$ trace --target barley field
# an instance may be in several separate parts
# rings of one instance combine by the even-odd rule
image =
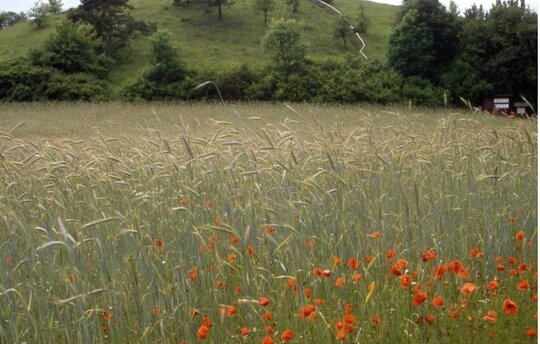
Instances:
[[[537,314],[537,121],[496,118],[463,110],[404,109],[367,106],[344,107],[301,104],[111,104],[30,104],[0,105],[0,343],[15,343],[523,343],[536,342]]]

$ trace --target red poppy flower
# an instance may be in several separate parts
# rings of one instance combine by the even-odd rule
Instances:
[[[507,222],[510,224],[515,224],[517,221],[517,217],[515,216],[508,216],[507,218]]]
[[[381,234],[379,231],[375,231],[370,234],[368,236],[371,238],[377,239],[380,238]]]
[[[405,259],[401,258],[397,260],[396,261],[396,266],[401,270],[405,270],[409,264]]]
[[[393,264],[395,265],[392,265],[391,270],[392,274],[398,276],[402,275],[401,274],[401,272],[397,264]]]
[[[427,294],[421,291],[418,291],[413,297],[412,301],[413,305],[417,306],[421,305],[424,301],[426,301],[428,297]]]
[[[234,263],[236,261],[236,257],[237,258],[235,253],[233,252],[231,252],[228,256],[228,260],[230,263]]]
[[[259,304],[264,307],[268,306],[270,302],[270,299],[266,297],[265,298],[264,296],[259,299]]]
[[[517,261],[515,257],[511,256],[509,257],[508,258],[508,264],[512,265],[516,264]]]
[[[530,337],[536,337],[537,335],[537,330],[533,328],[532,328],[528,330],[527,331],[527,335]]]
[[[448,268],[445,264],[440,264],[436,266],[434,274],[434,279],[437,280],[438,280],[447,272]]]
[[[483,317],[483,321],[484,320],[491,323],[496,323],[497,315],[498,314],[494,311],[491,310],[487,312],[487,315]]]
[[[454,273],[458,273],[460,269],[461,269],[463,265],[462,264],[459,260],[455,260],[448,263],[447,266],[450,271]]]
[[[352,276],[352,281],[353,279],[354,283],[358,283],[363,279],[363,275],[359,273],[354,273]]]
[[[101,327],[101,330],[100,331],[104,334],[108,334],[109,330],[109,328],[107,327]]]
[[[164,245],[162,240],[160,239],[156,239],[154,242],[155,247],[159,250],[162,251],[164,250]]]
[[[346,314],[343,318],[344,321],[349,324],[354,324],[356,321],[357,320],[355,316],[351,314]]]
[[[261,316],[261,320],[264,321],[270,321],[272,318],[272,313],[270,312],[266,312]]]
[[[213,326],[213,324],[211,320],[208,316],[204,315],[203,318],[203,325],[209,329]]]
[[[293,289],[291,290],[296,291],[297,289],[297,284],[296,279],[292,278],[289,278],[287,281],[286,288]]]
[[[109,321],[112,317],[112,312],[110,310],[106,310],[102,313],[103,315],[103,317],[105,321]]]
[[[204,325],[201,325],[198,330],[197,332],[197,336],[201,339],[203,340],[206,339],[208,332],[209,328]]]
[[[356,270],[359,266],[359,264],[358,260],[354,257],[350,257],[347,262],[348,267],[352,270]]]
[[[251,331],[250,329],[246,327],[242,327],[240,331],[241,336],[244,337],[245,337],[249,335]]]
[[[159,307],[152,307],[151,312],[151,314],[155,316],[156,315],[159,313]]]
[[[299,313],[300,317],[304,319],[311,315],[311,314],[315,312],[315,306],[308,304],[307,306],[301,307]]]
[[[433,306],[437,308],[443,306],[444,304],[444,300],[441,296],[437,296],[433,299],[432,304]]]
[[[211,208],[213,204],[213,201],[211,200],[207,200],[205,205],[207,209],[208,208]]]
[[[513,315],[517,313],[518,309],[518,307],[515,302],[508,298],[506,298],[503,302],[503,310],[509,315]]]
[[[449,314],[449,317],[451,318],[455,318],[454,319],[459,317],[459,313],[458,312],[454,310],[455,311],[451,311]]]
[[[197,268],[196,267],[192,267],[189,272],[189,276],[191,281],[194,282],[197,280],[198,276]]]
[[[335,284],[336,287],[341,287],[345,286],[345,279],[342,277],[340,277],[336,279]]]
[[[426,248],[422,255],[422,261],[425,262],[432,261],[436,259],[436,253],[434,249]]]
[[[266,231],[267,229],[267,233],[271,234],[275,232],[276,228],[272,226],[267,226]]]
[[[281,339],[284,341],[288,341],[292,339],[294,336],[294,332],[288,329],[284,331],[283,331],[281,335]]]
[[[184,206],[188,204],[189,202],[189,200],[188,199],[184,197],[185,198],[180,199],[179,204],[181,205],[179,206]]]
[[[322,276],[327,277],[329,277],[331,275],[331,271],[327,269],[325,269],[321,271],[322,275]]]
[[[499,281],[495,279],[488,282],[488,284],[487,289],[490,290],[497,290]]]
[[[406,288],[411,285],[412,281],[411,275],[405,274],[400,277],[399,281],[402,288]]]
[[[365,264],[370,264],[375,258],[375,256],[366,255],[365,254],[364,259]]]
[[[324,304],[325,302],[325,300],[320,298],[316,298],[315,300],[314,298],[314,303],[318,306],[320,306]]]
[[[342,264],[342,259],[338,257],[334,257],[333,259],[332,257],[332,264],[336,266],[338,266]]]
[[[502,264],[497,264],[496,266],[496,270],[499,271],[503,271],[505,270],[505,266]]]
[[[466,282],[462,287],[460,291],[464,294],[467,295],[468,295],[474,292],[477,288],[473,283]]]
[[[255,254],[255,250],[252,246],[248,246],[246,249],[246,254],[247,252],[248,256],[253,256]]]
[[[523,280],[518,284],[517,289],[521,291],[525,291],[529,286],[529,284],[528,280]]]
[[[468,271],[468,269],[464,267],[460,267],[457,273],[458,278],[467,279],[470,277]]]
[[[274,334],[274,328],[270,325],[269,325],[265,327],[265,331],[266,333],[271,335]]]
[[[304,289],[303,293],[305,297],[309,299],[310,297],[311,299],[312,294],[312,290],[309,288],[305,288],[307,289]]]
[[[338,340],[342,341],[346,340],[347,336],[347,332],[343,330],[339,330],[337,333],[337,336],[336,336]]]
[[[265,336],[262,341],[261,343],[264,344],[273,344],[274,342],[272,337],[270,336]]]
[[[233,245],[237,245],[239,242],[239,238],[236,236],[232,236],[230,240],[231,244]]]
[[[516,232],[515,236],[515,240],[518,241],[524,240],[523,239],[525,235],[525,232],[523,230],[519,230],[521,231]]]
[[[396,256],[396,252],[392,249],[388,249],[386,253],[386,258],[388,259],[392,258]]]
[[[424,317],[425,322],[429,324],[430,325],[432,325],[435,321],[435,316],[434,318],[433,314],[429,314]]]
[[[375,315],[370,318],[370,319],[373,326],[377,326],[381,323],[381,319],[380,316],[376,315]]]

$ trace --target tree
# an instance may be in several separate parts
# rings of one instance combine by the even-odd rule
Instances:
[[[104,78],[111,63],[110,59],[97,52],[100,43],[95,39],[93,31],[91,27],[87,25],[83,25],[65,20],[56,26],[56,31],[48,38],[43,47],[30,53],[31,60],[34,65],[39,66],[53,68],[67,74],[82,73],[91,74],[97,77]]]
[[[26,15],[24,12],[18,13],[10,11],[2,11],[4,12],[0,12],[0,30],[4,29],[20,21],[22,21],[26,20]]]
[[[355,31],[359,34],[365,34],[369,31],[368,30],[371,25],[371,21],[370,20],[367,16],[366,17],[363,0],[360,4],[358,15],[356,22]]]
[[[285,3],[289,6],[292,13],[296,13],[298,12],[298,8],[300,3],[299,0],[285,0]]]
[[[44,4],[41,0],[36,2],[32,8],[28,12],[28,16],[31,20],[32,26],[37,29],[43,28],[46,24],[50,13],[48,4]]]
[[[275,2],[274,0],[255,0],[255,8],[258,10],[262,11],[264,14],[264,22],[265,26],[267,24],[267,20],[268,12],[272,10],[274,6]]]
[[[270,54],[278,70],[286,74],[300,68],[304,64],[306,46],[301,40],[296,22],[292,20],[273,20],[270,25],[265,35],[262,40],[262,45],[265,51]]]
[[[61,0],[48,0],[48,2],[49,12],[53,14],[58,14],[62,12],[62,10],[63,4]]]
[[[90,24],[93,28],[97,38],[101,40],[101,50],[110,56],[115,56],[119,50],[128,46],[130,40],[140,35],[148,35],[155,31],[156,25],[140,20],[136,20],[127,12],[134,7],[128,5],[128,0],[81,0],[81,5],[70,13],[68,17],[72,21]]]
[[[221,21],[222,21],[223,17],[222,10],[223,5],[227,4],[229,2],[226,0],[207,0],[207,6],[210,7],[218,7],[218,20]]]
[[[538,31],[537,27],[538,19],[537,14],[528,10],[524,2],[511,1],[503,2],[498,1],[491,9],[485,23],[488,42],[486,50],[485,72],[497,93],[511,93],[516,96],[525,95],[530,101],[537,101]]]
[[[415,34],[423,34],[427,37],[416,36],[412,36],[400,43],[409,45],[414,40],[418,40],[423,43],[430,42],[429,46],[422,46],[422,44],[416,44],[425,50],[416,52],[412,51],[413,55],[417,54],[424,57],[431,54],[431,58],[423,60],[430,63],[423,66],[424,71],[431,71],[428,74],[424,72],[421,76],[427,77],[437,85],[440,81],[440,77],[447,69],[457,52],[459,25],[459,21],[456,13],[451,13],[437,0],[404,0],[401,10],[397,18],[397,24],[392,35],[399,34],[397,31],[399,25],[410,11],[415,11],[415,22],[422,26],[422,30],[418,30]],[[410,55],[409,60],[415,57]]]
[[[489,12],[485,12],[481,7],[474,6],[466,10],[459,38],[459,53],[451,64],[448,72],[443,75],[444,86],[453,91],[455,101],[463,97],[477,104],[484,98],[499,93],[509,93],[517,97],[523,95],[534,104],[537,100],[537,14],[529,11],[524,4],[515,2],[496,3]]]
[[[334,32],[334,37],[340,38],[344,41],[343,42],[345,49],[347,46],[347,37],[352,31],[351,25],[345,16],[340,16],[338,20],[336,22]]]
[[[428,78],[432,75],[430,67],[435,57],[432,52],[433,40],[433,36],[425,24],[419,20],[418,14],[416,10],[410,10],[405,15],[398,25],[395,28],[390,38],[388,56],[389,64],[398,72],[404,76],[418,76]]]
[[[160,100],[185,99],[188,97],[190,86],[188,80],[190,73],[181,57],[178,49],[174,47],[169,34],[165,32],[158,32],[152,39],[151,50],[149,58],[151,66],[136,82],[126,88],[125,93],[126,98],[133,99],[141,98],[148,100]]]

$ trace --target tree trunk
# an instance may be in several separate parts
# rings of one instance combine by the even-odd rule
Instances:
[[[221,0],[218,3],[218,15],[219,21],[222,21],[222,4]]]

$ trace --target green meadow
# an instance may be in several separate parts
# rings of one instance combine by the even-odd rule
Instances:
[[[0,104],[0,343],[485,343],[536,343],[537,278],[537,121],[494,117],[468,110],[295,104],[121,104]]]

